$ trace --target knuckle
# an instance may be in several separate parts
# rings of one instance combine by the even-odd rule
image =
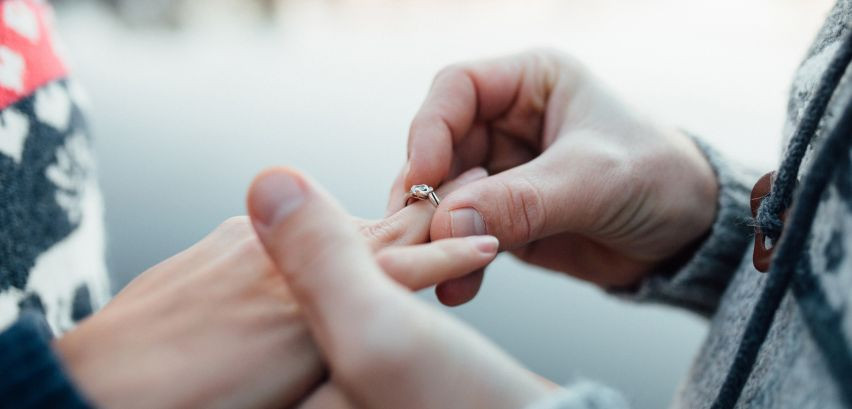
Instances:
[[[400,223],[395,217],[389,217],[376,222],[368,222],[359,226],[360,234],[365,237],[372,247],[380,247],[384,245],[392,244],[398,240],[402,232]]]
[[[569,54],[552,47],[535,47],[522,54],[524,57],[529,58],[537,62],[559,63],[564,60],[571,58]]]
[[[511,183],[503,182],[503,189],[505,190],[507,199],[506,204],[509,208],[507,214],[515,215],[509,221],[512,236],[519,238],[524,243],[529,242],[534,238],[539,236],[546,224],[546,216],[544,200],[539,188],[526,177],[519,177]]]
[[[409,140],[419,135],[433,136],[432,132],[436,130],[440,133],[445,133],[449,135],[453,135],[453,131],[452,128],[444,116],[436,112],[427,110],[426,112],[422,112],[413,119],[409,128]]]
[[[581,60],[572,54],[562,51],[550,48],[540,48],[528,51],[524,56],[527,60],[533,71],[542,73],[542,86],[548,89],[552,88],[561,80],[568,84],[570,89],[575,89],[580,84],[585,82],[584,79],[588,78],[587,70]]]
[[[248,216],[235,216],[227,219],[214,229],[203,241],[216,248],[227,248],[231,245],[242,241],[248,237],[255,235]]]
[[[264,248],[251,225],[250,220],[247,216],[236,216],[226,220],[220,225],[219,229],[222,234],[219,239],[223,240],[224,253],[237,260],[249,261],[253,262],[260,259],[265,259],[268,257]]]
[[[548,50],[550,51],[546,54],[547,60],[561,69],[576,73],[584,71],[584,66],[579,58],[572,54],[556,50]]]
[[[235,251],[238,256],[242,258],[253,258],[263,256],[265,256],[265,251],[262,244],[254,234],[244,236],[235,246]]]
[[[428,117],[423,114],[419,112],[412,120],[409,128],[409,132],[410,136],[414,136],[421,130],[427,127],[433,120],[433,118]]]
[[[525,55],[541,66],[552,68],[558,70],[566,70],[570,72],[582,72],[584,66],[578,57],[574,55],[558,49],[550,47],[542,47],[529,50]]]
[[[240,235],[244,234],[248,231],[252,230],[252,228],[248,217],[243,215],[244,216],[234,216],[230,217],[224,221],[217,227],[216,231],[228,235]]]
[[[410,158],[411,152],[411,148],[412,140],[418,135],[424,131],[422,130],[428,129],[429,124],[433,122],[433,118],[429,118],[419,113],[411,122],[409,129],[409,139],[408,154]]]
[[[434,82],[438,82],[444,80],[451,80],[455,78],[466,76],[466,67],[462,64],[457,63],[446,66],[438,71],[434,78]]]

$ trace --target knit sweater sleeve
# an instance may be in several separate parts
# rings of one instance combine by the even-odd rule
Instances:
[[[612,289],[613,293],[638,301],[657,302],[685,308],[706,316],[712,315],[717,308],[719,300],[732,277],[742,263],[753,239],[749,203],[751,186],[759,177],[758,173],[742,168],[731,162],[701,140],[695,138],[696,143],[707,158],[716,175],[719,188],[716,217],[709,233],[688,260],[663,269],[648,277],[637,286],[630,289]]]
[[[33,408],[42,408],[81,409],[90,407],[65,373],[59,360],[50,346],[51,333],[41,315],[31,312],[25,312],[20,315],[18,320],[0,334],[0,376],[0,407],[11,407],[24,409]]]

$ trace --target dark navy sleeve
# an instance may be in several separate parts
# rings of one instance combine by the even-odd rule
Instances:
[[[21,314],[18,320],[0,334],[0,408],[18,408],[22,409],[39,408],[87,408],[91,407],[66,374],[58,357],[50,346],[52,335],[43,317],[35,312],[26,311]]]

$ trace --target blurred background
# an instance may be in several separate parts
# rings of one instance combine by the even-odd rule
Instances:
[[[265,166],[285,164],[305,170],[336,194],[351,213],[376,219],[383,214],[388,189],[404,158],[408,125],[437,70],[449,63],[509,53],[532,47],[554,47],[579,56],[619,95],[646,114],[697,133],[737,160],[760,169],[772,169],[778,156],[789,81],[832,2],[828,0],[444,0],[196,0],[59,1],[58,19],[76,77],[89,91],[107,213],[110,264],[116,291],[138,273],[195,242],[227,217],[244,213],[244,195],[251,178]],[[614,299],[587,285],[523,265],[503,255],[489,270],[480,296],[469,305],[449,310],[472,324],[535,371],[560,383],[585,376],[621,388],[637,408],[666,407],[705,333],[705,322],[689,313],[658,306],[639,306]],[[422,294],[434,303],[433,293]]]

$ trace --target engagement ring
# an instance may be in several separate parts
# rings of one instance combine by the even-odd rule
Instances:
[[[438,207],[440,203],[440,199],[437,194],[432,187],[424,184],[420,184],[412,186],[407,194],[405,205],[407,206],[412,199],[421,200],[428,200],[436,207]]]

